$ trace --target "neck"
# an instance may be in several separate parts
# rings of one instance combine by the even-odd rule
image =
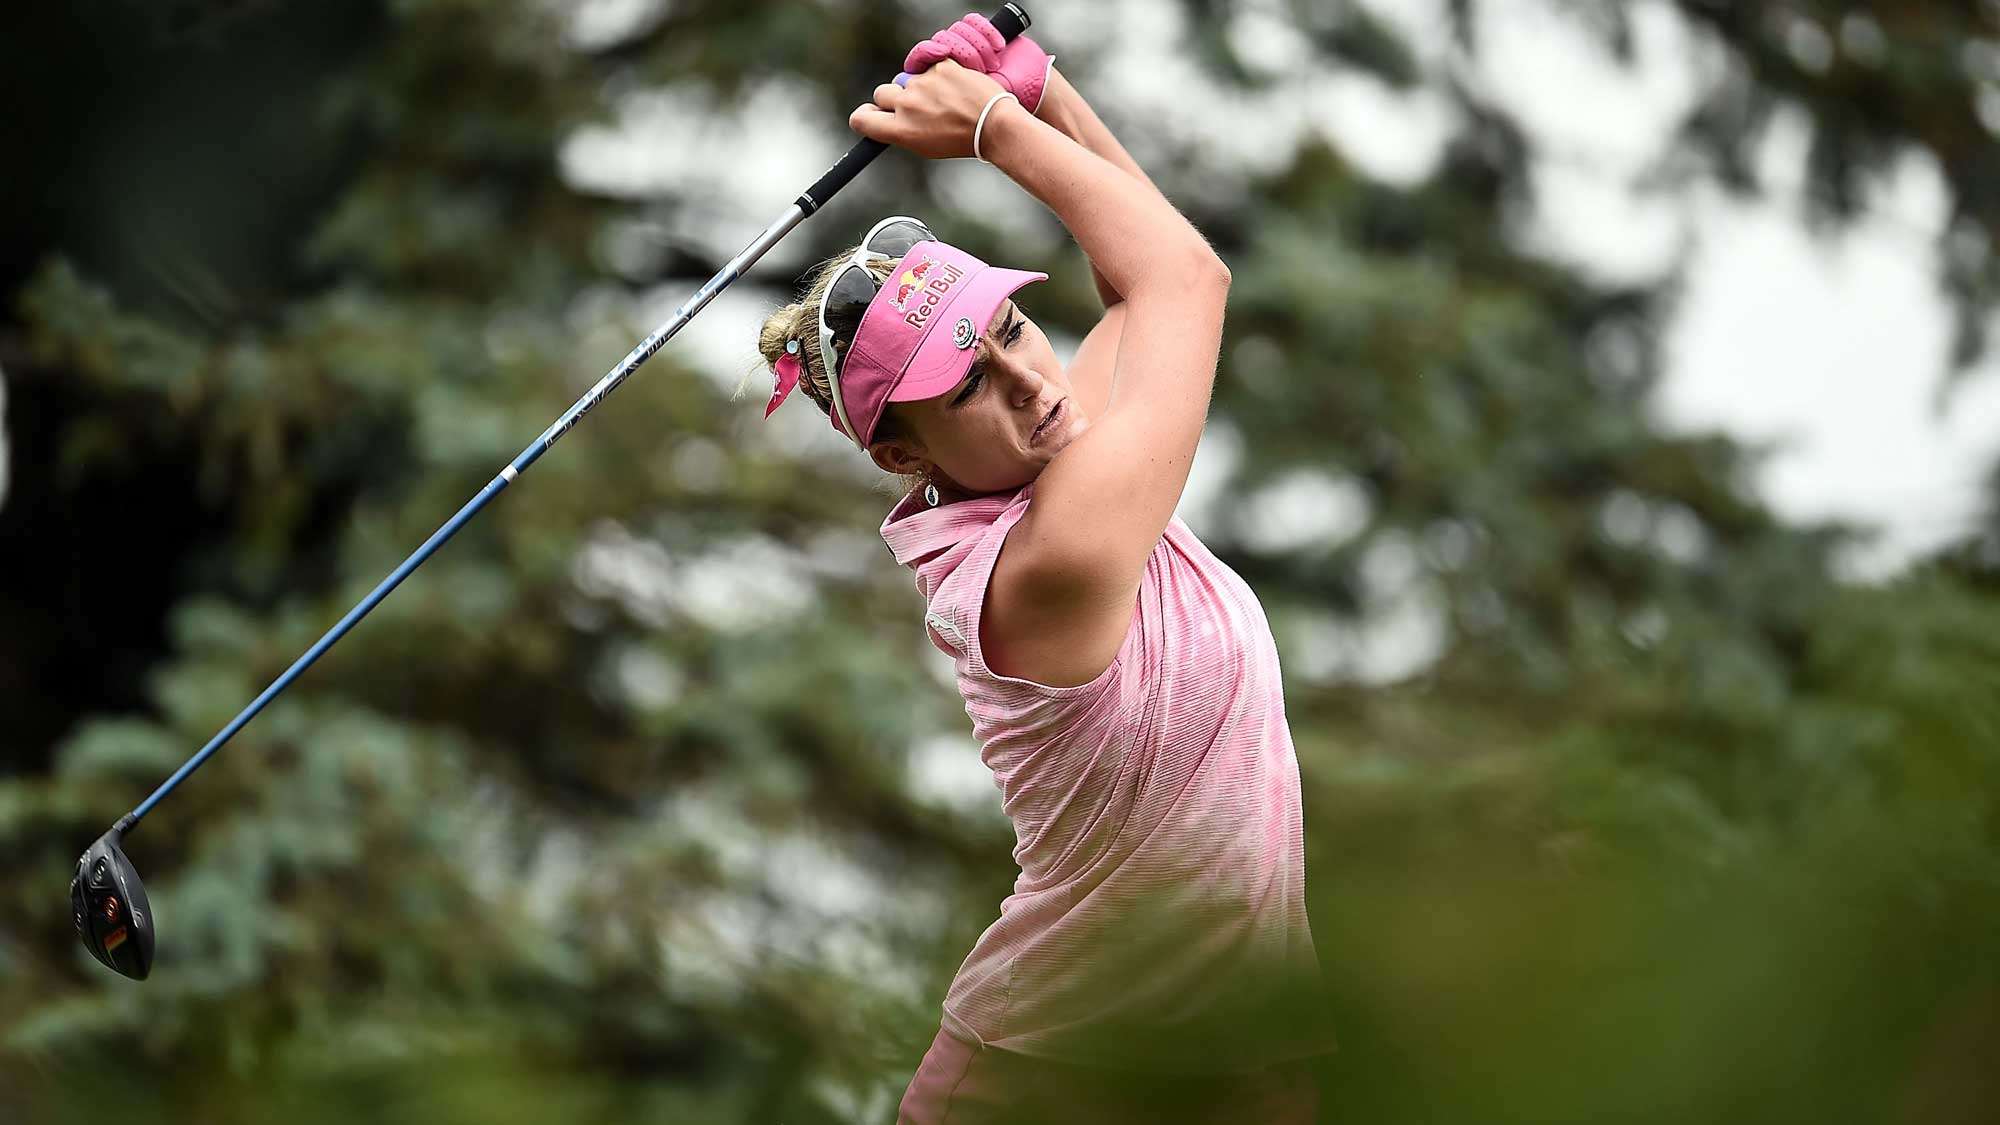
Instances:
[[[1020,485],[998,490],[978,491],[967,489],[945,478],[933,476],[927,478],[928,483],[935,485],[938,492],[940,507],[959,501],[1012,493],[1020,489]],[[921,497],[925,486],[919,483],[914,491]]]

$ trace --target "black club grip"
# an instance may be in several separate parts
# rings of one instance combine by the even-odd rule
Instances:
[[[843,188],[888,147],[885,143],[864,137],[853,146],[796,201],[806,215],[811,215]],[[1018,4],[1008,3],[988,18],[1004,39],[1011,42],[1031,25],[1030,17]]]

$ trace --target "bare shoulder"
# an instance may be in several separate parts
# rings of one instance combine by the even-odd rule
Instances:
[[[1010,531],[995,562],[980,615],[980,638],[986,666],[997,674],[1054,687],[1075,687],[1093,681],[1114,659],[1128,631],[1139,587],[1137,576],[1128,584],[1082,583],[1063,571],[1078,561],[1058,553],[1064,542],[1042,526],[1034,506]],[[1066,370],[1074,396],[1087,417],[1101,418],[1112,397],[1115,363],[1125,322],[1125,304],[1110,306],[1080,345]]]
[[[1060,688],[1088,684],[1107,668],[1117,655],[1130,628],[1140,586],[1138,578],[1116,588],[1073,581],[1051,570],[1060,563],[1045,551],[1038,551],[1033,534],[1022,535],[1026,518],[1007,535],[989,580],[980,614],[980,642],[987,667],[996,674]]]

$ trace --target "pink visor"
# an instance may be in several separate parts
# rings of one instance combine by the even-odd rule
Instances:
[[[852,437],[840,418],[843,410],[859,432],[856,445],[865,450],[889,402],[920,401],[948,392],[962,380],[978,355],[977,343],[1004,302],[1023,285],[1048,278],[1046,274],[993,267],[962,250],[937,240],[913,245],[872,300],[834,377],[836,408],[829,416],[835,430]]]

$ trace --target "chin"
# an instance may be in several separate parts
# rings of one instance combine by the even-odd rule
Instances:
[[[1044,445],[1035,450],[1045,463],[1053,458],[1071,444],[1089,428],[1089,419],[1078,418],[1063,426],[1063,432]]]

